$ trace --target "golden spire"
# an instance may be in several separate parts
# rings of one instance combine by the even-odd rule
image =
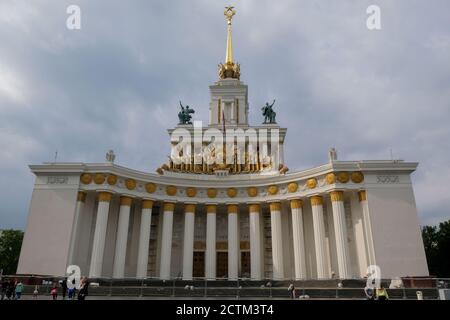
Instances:
[[[228,64],[233,64],[233,58],[232,37],[232,19],[236,12],[233,7],[229,6],[230,7],[225,7],[225,11],[224,14],[226,18],[228,26],[227,41],[226,56],[225,63]]]
[[[226,18],[228,26],[227,29],[227,42],[226,53],[225,64],[219,64],[219,75],[220,79],[231,78],[240,79],[240,66],[238,63],[234,63],[233,60],[232,36],[232,21],[233,17],[236,13],[233,6],[229,6],[225,8],[224,14]]]

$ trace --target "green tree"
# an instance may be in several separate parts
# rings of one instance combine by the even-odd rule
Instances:
[[[3,274],[15,274],[16,272],[19,258],[22,242],[24,233],[20,230],[14,230],[4,230],[0,231],[0,269],[3,269]]]
[[[422,235],[429,271],[431,275],[439,277],[450,277],[450,220],[439,224],[439,227],[433,226],[426,226],[422,228]]]

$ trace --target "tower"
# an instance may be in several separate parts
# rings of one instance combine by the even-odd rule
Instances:
[[[211,98],[210,109],[209,125],[219,127],[244,127],[248,126],[248,87],[244,83],[240,81],[240,64],[233,61],[232,28],[232,21],[233,17],[236,13],[233,7],[226,7],[224,13],[227,23],[227,37],[225,63],[219,63],[218,70],[219,80],[210,87],[210,94]]]

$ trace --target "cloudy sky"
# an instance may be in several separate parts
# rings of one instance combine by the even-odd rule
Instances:
[[[170,151],[166,129],[176,125],[179,99],[196,109],[195,119],[207,121],[209,97],[208,86],[217,80],[217,63],[223,61],[225,53],[226,24],[223,15],[223,7],[231,2],[238,10],[234,22],[234,56],[241,64],[242,80],[249,85],[250,119],[253,124],[261,123],[260,106],[276,97],[277,122],[288,129],[286,161],[292,171],[308,168],[327,162],[327,149],[337,147],[340,160],[385,159],[398,158],[421,163],[413,178],[421,224],[434,224],[450,218],[450,27],[449,19],[450,4],[449,0],[271,0],[191,0],[187,1],[141,0],[126,1],[116,0],[77,1],[53,0],[0,0],[0,228],[25,228],[34,178],[27,165],[51,161],[58,149],[58,161],[102,162],[107,149],[115,149],[117,164],[152,173],[163,162]],[[366,26],[366,8],[373,3],[381,8],[382,31],[369,31]],[[67,7],[73,3],[81,7],[81,30],[66,29]]]

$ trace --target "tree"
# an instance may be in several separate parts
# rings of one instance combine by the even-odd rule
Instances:
[[[22,242],[24,233],[20,230],[14,230],[6,230],[0,231],[0,269],[3,269],[3,274],[15,274],[16,272],[19,258]]]
[[[426,226],[422,228],[422,235],[429,271],[431,275],[439,277],[450,277],[450,220],[439,224],[439,227],[433,226]]]

